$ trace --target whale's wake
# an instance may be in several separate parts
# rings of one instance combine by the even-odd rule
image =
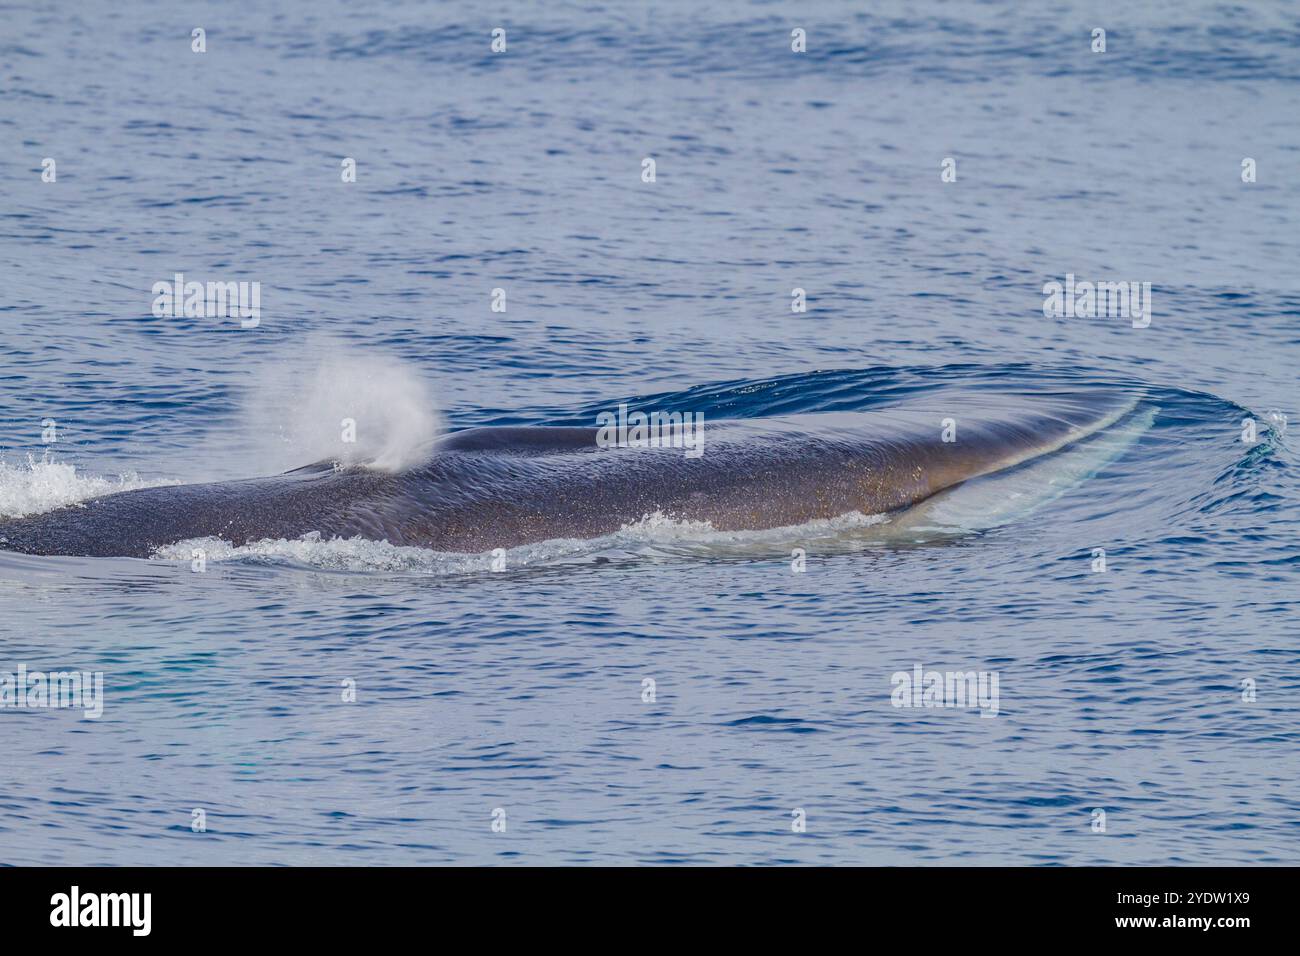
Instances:
[[[192,539],[159,548],[154,557],[191,562],[199,551],[206,561],[263,562],[341,571],[402,572],[443,575],[503,571],[568,562],[581,563],[625,557],[723,557],[787,555],[789,548],[818,544],[829,550],[871,540],[860,535],[887,522],[886,516],[851,513],[832,519],[815,520],[799,526],[758,531],[716,531],[706,522],[683,520],[656,513],[622,527],[616,532],[590,539],[560,538],[480,553],[442,552],[356,538],[324,540],[314,534],[297,539],[265,539],[240,546],[215,538]]]

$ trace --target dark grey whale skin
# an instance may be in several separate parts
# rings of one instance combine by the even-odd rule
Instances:
[[[599,537],[652,513],[711,523],[716,530],[754,530],[795,525],[856,511],[874,515],[902,509],[965,480],[1004,469],[1064,447],[1110,424],[1134,405],[1132,399],[1099,393],[993,399],[981,394],[920,408],[906,405],[865,412],[812,414],[775,419],[706,422],[702,457],[689,458],[682,448],[598,448],[595,427],[484,427],[452,433],[434,444],[425,463],[398,473],[320,463],[275,476],[214,483],[156,487],[116,493],[35,516],[0,521],[0,549],[39,555],[150,557],[159,547],[188,539],[217,537],[238,545],[263,539],[296,538],[315,531],[326,539],[355,537],[454,552],[481,552],[549,539]],[[957,441],[942,441],[944,418],[956,419]]]

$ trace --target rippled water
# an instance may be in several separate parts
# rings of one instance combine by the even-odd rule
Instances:
[[[388,413],[395,435],[487,424],[586,424],[621,401],[721,418],[884,408],[903,400],[1109,387],[1139,399],[1129,433],[1097,452],[967,487],[939,533],[867,516],[770,534],[728,535],[656,515],[601,541],[552,541],[493,558],[321,540],[211,548],[206,572],[192,573],[188,547],[148,560],[0,556],[0,668],[103,670],[104,711],[0,710],[10,771],[0,782],[0,863],[698,862],[921,863],[1299,863],[1296,458],[1279,414],[1294,419],[1300,297],[1294,168],[1300,145],[1300,22],[1293,11],[1190,4],[1075,6],[1028,14],[1011,4],[823,4],[813,14],[771,3],[601,8],[521,4],[488,16],[475,4],[224,5],[196,23],[133,1],[99,8],[11,7],[0,40],[0,269],[0,514],[36,513],[121,487],[266,474],[302,463],[312,441],[283,441],[314,410],[359,403]],[[175,274],[262,283],[262,322],[153,317],[151,287]],[[1042,286],[1065,277],[1152,282],[1152,321],[1044,318]],[[999,715],[893,707],[891,674],[922,668],[998,673]],[[808,30],[808,53],[789,52],[794,26]],[[357,183],[340,183],[341,158],[357,159]],[[488,50],[494,26],[507,28],[507,53]],[[1088,49],[1095,26],[1109,31],[1105,55]],[[193,27],[207,29],[207,53],[190,52]],[[57,159],[57,183],[41,182],[42,158]],[[807,290],[808,312],[790,312],[794,287]],[[1257,160],[1258,181],[1242,183],[1242,158]],[[943,158],[956,158],[957,182],[940,181]],[[641,182],[642,158],[656,158],[656,182]]]

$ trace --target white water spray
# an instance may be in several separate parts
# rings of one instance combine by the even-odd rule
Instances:
[[[172,482],[161,480],[145,481],[133,472],[113,478],[78,475],[73,465],[54,461],[48,451],[41,459],[28,453],[25,464],[10,464],[0,460],[0,517],[9,518],[39,514],[99,496]]]
[[[265,473],[272,473],[324,460],[365,466],[388,471],[400,471],[424,460],[430,444],[442,433],[442,419],[428,384],[410,365],[393,357],[363,353],[334,339],[315,339],[299,357],[267,368],[255,381],[245,408],[246,432]]]

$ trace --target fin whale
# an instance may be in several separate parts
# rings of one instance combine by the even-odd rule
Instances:
[[[707,425],[703,455],[691,458],[677,447],[598,447],[596,427],[478,427],[448,434],[434,443],[422,464],[396,473],[323,462],[275,476],[202,484],[163,486],[114,493],[38,515],[0,521],[0,549],[39,555],[148,557],[161,547],[189,539],[215,537],[240,545],[264,539],[297,538],[316,532],[326,539],[355,537],[451,552],[483,552],[557,538],[595,538],[654,513],[709,523],[719,531],[774,529],[855,512],[878,514],[900,511],[971,479],[1008,469],[1076,443],[1124,417],[1136,405],[1133,397],[1094,392],[994,397],[981,393],[857,412],[824,412],[751,420],[718,420]],[[955,419],[955,440],[945,442],[943,420]]]

